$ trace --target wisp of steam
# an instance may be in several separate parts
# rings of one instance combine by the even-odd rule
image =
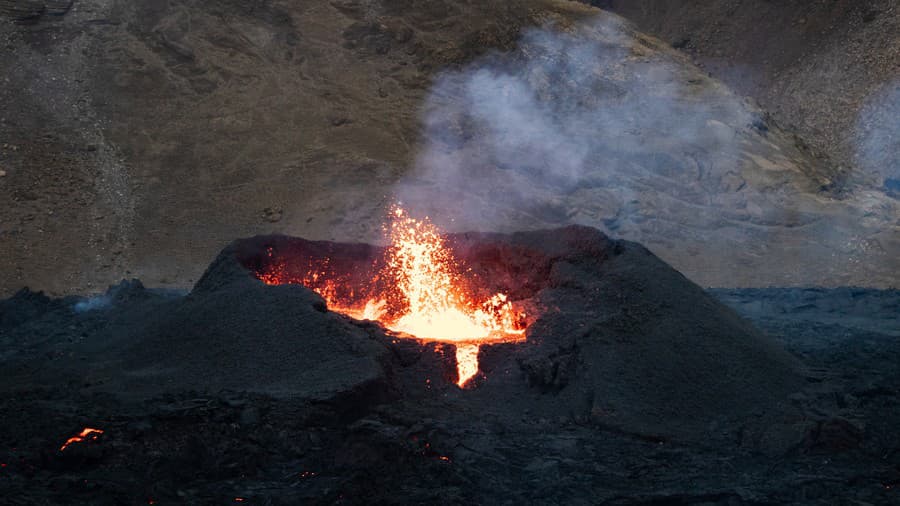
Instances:
[[[857,125],[858,144],[857,161],[866,173],[879,179],[887,190],[900,193],[900,79],[889,83],[874,93],[860,113]]]
[[[513,230],[577,223],[632,231],[632,238],[642,228],[636,225],[647,215],[659,214],[654,203],[641,201],[637,192],[673,194],[675,198],[704,205],[725,185],[741,185],[734,171],[742,134],[733,127],[752,124],[754,115],[743,102],[712,81],[684,71],[684,67],[670,51],[652,50],[627,26],[612,18],[598,18],[594,23],[569,27],[553,25],[526,31],[513,52],[491,53],[460,69],[444,73],[437,78],[424,110],[422,148],[411,176],[401,181],[396,194],[411,208],[432,216],[447,228],[459,230]]]

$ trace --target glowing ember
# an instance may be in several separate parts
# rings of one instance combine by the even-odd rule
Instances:
[[[458,383],[460,386],[477,374],[478,368],[478,360],[479,346],[476,344],[458,344],[456,350],[456,355],[458,374]]]
[[[264,272],[258,273],[259,278],[268,284],[301,283],[319,293],[326,301],[330,309],[358,319],[377,320],[390,329],[423,341],[455,343],[459,387],[477,374],[479,347],[482,343],[516,341],[524,338],[524,314],[516,312],[505,294],[498,293],[485,300],[478,300],[468,290],[470,280],[462,279],[462,269],[437,228],[428,219],[418,220],[411,217],[399,206],[393,206],[388,231],[391,244],[386,252],[382,270],[365,286],[353,288],[333,270],[326,259],[310,265],[307,273],[299,279],[284,275],[284,265],[273,264]]]
[[[100,429],[90,428],[85,427],[78,435],[69,438],[60,448],[60,451],[63,451],[72,444],[82,442],[89,440],[93,441],[97,439],[104,431]]]

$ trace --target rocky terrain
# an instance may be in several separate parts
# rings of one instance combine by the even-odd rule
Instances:
[[[209,257],[235,237],[276,232],[320,239],[380,241],[384,209],[396,198],[415,203],[447,230],[513,231],[578,223],[598,227],[620,237],[639,241],[704,286],[833,285],[898,286],[898,202],[881,182],[846,184],[846,169],[823,160],[804,130],[737,95],[668,43],[640,33],[615,15],[573,2],[538,0],[505,2],[321,1],[261,0],[252,2],[79,0],[71,4],[46,2],[30,16],[0,4],[0,102],[0,199],[7,204],[0,218],[0,292],[9,295],[25,285],[59,294],[95,291],[124,277],[139,276],[148,286],[186,288],[197,280]],[[874,23],[887,23],[893,11],[881,10]]]
[[[890,138],[898,129],[897,117],[900,113],[900,8],[894,0],[832,0],[813,2],[794,0],[780,2],[695,0],[672,2],[649,0],[595,0],[590,3],[623,15],[634,22],[642,30],[659,37],[687,54],[701,67],[739,93],[755,98],[775,121],[798,134],[820,163],[833,165],[845,184],[861,183],[892,188],[900,178],[900,162],[897,141]]]
[[[900,170],[897,158],[899,8],[890,0],[765,1],[361,0],[0,0],[0,432],[0,495],[4,504],[401,504],[878,505],[900,503]],[[310,252],[366,270],[385,239],[387,211],[398,202],[418,219],[428,214],[473,276],[529,311],[524,340],[480,345],[478,375],[460,389],[454,344],[421,341],[329,310],[327,301],[301,284],[266,284],[259,279],[264,262]]]
[[[630,505],[665,504],[894,504],[900,479],[898,368],[897,292],[869,290],[722,290],[706,293],[637,244],[611,240],[591,229],[572,227],[560,230],[502,235],[469,234],[454,239],[478,272],[509,281],[500,271],[529,265],[537,282],[510,287],[542,309],[520,344],[482,345],[481,372],[472,386],[457,388],[450,345],[424,344],[326,310],[323,299],[300,285],[265,286],[248,267],[269,250],[278,255],[316,244],[277,235],[239,241],[224,249],[190,293],[146,289],[136,280],[115,285],[104,296],[53,298],[25,290],[0,303],[0,363],[9,381],[0,386],[5,444],[0,450],[0,489],[7,504],[232,503],[267,504],[550,503]],[[750,317],[770,333],[762,334],[719,300]],[[86,427],[101,431],[68,443]],[[360,245],[331,245],[337,252]],[[520,261],[496,263],[497,256]]]

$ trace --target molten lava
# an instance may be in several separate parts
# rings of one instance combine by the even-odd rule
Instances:
[[[397,205],[391,211],[388,232],[390,243],[375,275],[360,286],[348,286],[351,282],[344,273],[335,272],[327,258],[312,263],[302,276],[288,275],[283,264],[274,262],[256,275],[268,284],[300,283],[321,294],[331,310],[359,319],[375,320],[401,335],[424,341],[455,343],[459,387],[477,374],[480,344],[524,340],[524,314],[516,311],[504,293],[496,293],[482,301],[473,293],[473,280],[463,277],[464,270],[438,230],[427,217],[423,220],[415,219]]]
[[[90,440],[93,441],[98,439],[100,435],[104,433],[104,431],[100,429],[85,427],[80,433],[72,437],[68,438],[66,442],[60,447],[59,451],[63,451],[71,445],[75,443],[78,443]]]

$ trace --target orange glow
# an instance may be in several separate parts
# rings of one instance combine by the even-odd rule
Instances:
[[[99,435],[105,432],[99,429],[85,427],[78,435],[69,438],[58,450],[63,451],[73,443],[83,442],[88,440],[92,441],[98,439]]]
[[[478,344],[458,344],[456,348],[456,356],[458,375],[458,385],[462,386],[466,382],[477,374],[479,365],[478,362],[478,355],[480,348]]]
[[[391,330],[418,340],[456,344],[458,383],[461,387],[477,374],[479,349],[481,344],[524,340],[524,314],[516,311],[504,293],[497,293],[485,300],[479,300],[467,289],[472,280],[463,278],[464,270],[454,256],[437,227],[427,218],[417,221],[399,206],[392,206],[387,231],[390,240],[381,269],[366,286],[347,287],[348,281],[332,270],[328,258],[310,265],[306,274],[297,279],[285,275],[283,265],[274,265],[256,275],[267,284],[300,283],[315,291],[325,299],[329,309],[354,318],[378,321]]]

